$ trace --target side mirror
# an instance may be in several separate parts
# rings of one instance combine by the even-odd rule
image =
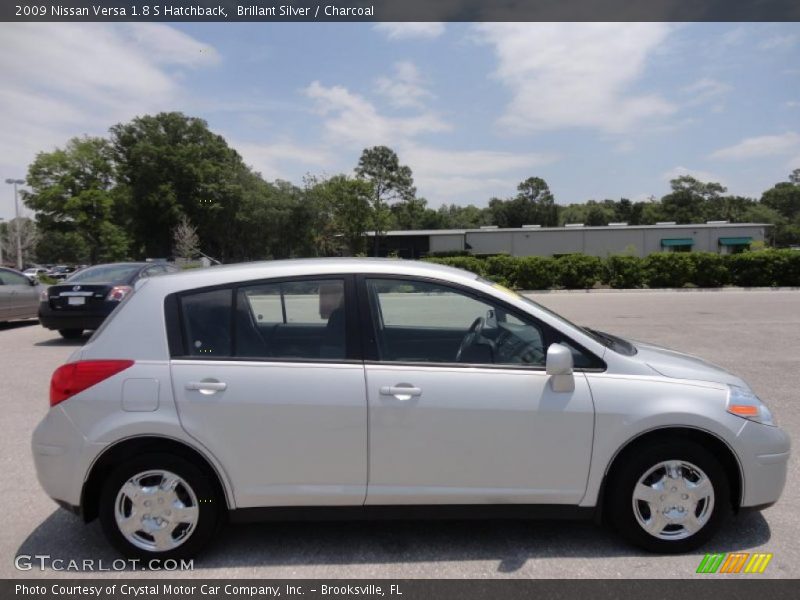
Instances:
[[[39,281],[37,276],[33,276],[28,278],[29,280],[29,284],[32,286],[36,286],[39,282]]]
[[[554,392],[573,392],[575,386],[573,372],[573,359],[571,350],[563,345],[555,343],[549,346],[546,357],[546,373],[551,376],[550,383]]]

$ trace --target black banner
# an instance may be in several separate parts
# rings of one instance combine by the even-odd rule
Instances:
[[[327,3],[314,0],[241,0],[237,1],[177,0],[164,2],[112,0],[13,0],[0,3],[0,21],[101,21],[105,22],[134,21],[253,21],[276,22],[351,21],[470,21],[555,21],[566,22],[593,21],[616,22],[653,21],[685,22],[708,21],[800,21],[800,3],[796,0],[469,0],[331,0]]]
[[[121,579],[3,580],[0,584],[0,595],[3,599],[60,600],[83,600],[93,598],[105,600],[271,600],[275,598],[312,600],[356,598],[367,600],[389,599],[400,600],[556,600],[575,597],[596,600],[674,600],[678,598],[740,600],[769,596],[770,600],[789,600],[797,597],[798,580],[719,579],[712,576],[699,580],[407,580],[229,580],[199,579],[149,580]]]

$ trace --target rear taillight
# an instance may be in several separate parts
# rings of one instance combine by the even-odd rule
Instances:
[[[48,302],[49,298],[47,289],[41,291],[40,296],[39,295],[40,302]]]
[[[50,391],[50,407],[54,406],[67,399],[128,368],[135,363],[131,360],[87,360],[63,365],[56,369],[51,378]]]
[[[114,286],[108,294],[105,301],[121,301],[125,296],[131,292],[133,288],[131,286],[123,285],[118,286]]]

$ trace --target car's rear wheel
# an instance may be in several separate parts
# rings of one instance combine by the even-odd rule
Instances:
[[[640,448],[623,456],[620,464],[616,465],[609,481],[609,515],[612,523],[620,534],[630,542],[652,552],[673,553],[687,552],[707,542],[719,528],[731,509],[729,482],[724,469],[716,458],[702,446],[687,440],[659,442],[648,448]]]
[[[68,339],[77,339],[82,335],[83,331],[82,329],[58,329],[59,333],[63,338]]]
[[[109,540],[123,555],[148,560],[152,559],[185,558],[196,555],[210,540],[216,531],[222,511],[209,474],[184,458],[167,454],[151,454],[132,459],[118,466],[107,479],[102,489],[99,511],[100,520],[105,534]]]

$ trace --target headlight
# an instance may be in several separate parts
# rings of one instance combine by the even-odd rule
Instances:
[[[733,385],[728,385],[729,389],[727,405],[727,411],[732,414],[750,420],[766,425],[776,426],[773,416],[765,404],[761,402],[757,396],[749,389]]]

